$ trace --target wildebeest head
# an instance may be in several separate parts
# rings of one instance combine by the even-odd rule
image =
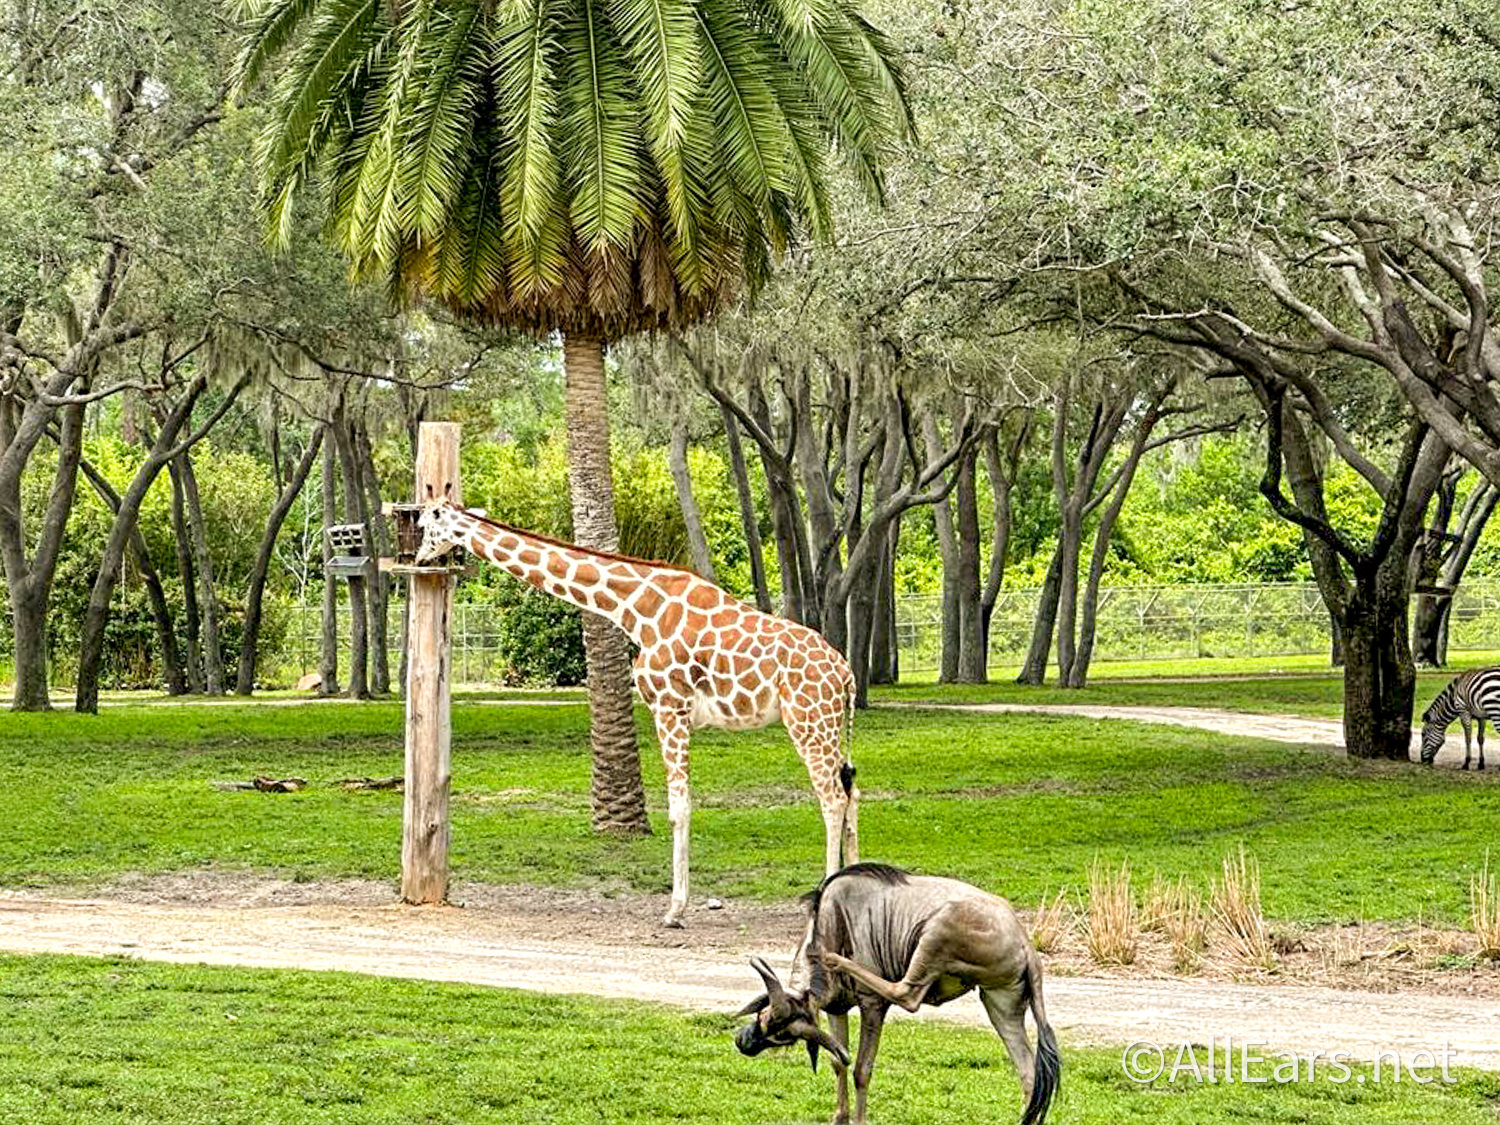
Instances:
[[[755,1056],[767,1048],[790,1046],[801,1040],[805,1043],[813,1069],[817,1069],[819,1047],[829,1050],[841,1065],[848,1065],[848,1052],[819,1026],[817,1011],[805,992],[788,992],[768,963],[756,956],[750,962],[765,983],[766,992],[745,1006],[737,1015],[756,1014],[756,1019],[741,1028],[735,1035],[735,1045],[746,1056]]]

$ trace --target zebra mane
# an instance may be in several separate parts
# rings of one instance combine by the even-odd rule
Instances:
[[[1457,713],[1456,700],[1458,679],[1451,681],[1442,689],[1423,713],[1423,723],[1429,723],[1446,721],[1451,722]]]

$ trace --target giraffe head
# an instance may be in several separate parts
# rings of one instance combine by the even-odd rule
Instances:
[[[415,557],[416,564],[422,566],[436,563],[451,547],[462,545],[463,541],[457,516],[463,510],[445,498],[428,505],[418,518],[418,525],[422,532],[422,538]]]

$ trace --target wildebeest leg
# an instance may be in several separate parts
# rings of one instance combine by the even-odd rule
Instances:
[[[928,970],[923,947],[927,940],[925,936],[920,942],[904,978],[898,982],[889,982],[863,966],[834,952],[825,952],[822,957],[828,967],[845,973],[854,978],[858,983],[884,1000],[897,1005],[910,1012],[916,1012],[936,976]]]
[[[673,887],[670,907],[663,921],[667,927],[681,928],[689,894],[689,834],[691,814],[691,803],[689,785],[689,744],[691,725],[689,716],[673,711],[661,710],[654,717],[664,762],[668,794],[668,816],[673,832]]]
[[[867,1096],[887,1008],[883,1002],[868,1002],[861,1003],[860,1042],[854,1066],[855,1092],[855,1108],[854,1125],[865,1125]]]
[[[1013,987],[981,990],[980,998],[990,1021],[1004,1044],[1020,1078],[1023,1104],[1030,1100],[1035,1074],[1035,1057],[1025,1029],[1025,1014],[1027,1006],[1022,986],[1018,984]]]
[[[1485,770],[1484,755],[1484,737],[1485,719],[1481,716],[1477,722],[1478,760],[1477,769],[1481,771]]]
[[[849,1125],[848,1084],[848,1067],[841,1064],[835,1056],[832,1063],[836,1077],[837,1101],[834,1125]],[[848,1034],[848,1013],[828,1016],[831,1036],[847,1051],[849,1041]]]
[[[1466,714],[1460,716],[1460,719],[1465,739],[1465,759],[1461,768],[1467,771],[1470,767],[1471,739],[1471,722],[1469,716]]]

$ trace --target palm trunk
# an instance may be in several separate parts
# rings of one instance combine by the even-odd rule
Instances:
[[[604,618],[584,612],[583,623],[591,719],[593,825],[596,830],[627,834],[649,833],[634,720],[630,660],[626,635]],[[618,535],[614,506],[603,340],[567,334],[563,341],[570,488],[575,542],[580,546],[607,551],[617,550]]]

